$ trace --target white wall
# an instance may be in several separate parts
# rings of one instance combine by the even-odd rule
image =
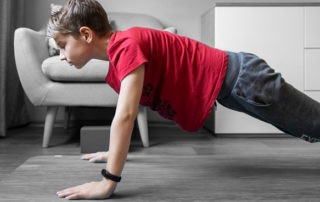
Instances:
[[[103,6],[107,12],[121,12],[144,13],[155,17],[161,20],[164,24],[164,25],[177,27],[179,34],[200,40],[200,16],[209,9],[213,4],[213,0],[98,0]],[[65,0],[28,0],[26,7],[26,26],[35,29],[39,29],[46,24],[47,20],[49,17],[50,5],[51,3],[64,4]]]
[[[103,6],[107,12],[126,12],[147,14],[157,18],[166,26],[175,26],[178,30],[178,34],[190,37],[197,40],[201,40],[201,15],[214,5],[212,0],[98,0]],[[64,4],[67,0],[28,0],[26,4],[26,26],[33,29],[38,30],[44,27],[50,15],[50,3],[60,4]],[[41,122],[44,120],[45,108],[37,108],[32,110],[33,116],[33,121],[37,122]],[[149,120],[154,121],[164,121],[158,116],[149,112]],[[57,121],[63,121],[63,110],[59,111]]]
[[[200,26],[201,15],[206,12],[211,4],[211,0],[100,0],[101,3],[107,11],[120,12],[125,12],[142,13],[150,15],[155,17],[159,19],[163,22],[165,26],[173,26],[177,28],[180,35],[188,36],[195,39],[200,40],[201,29]]]

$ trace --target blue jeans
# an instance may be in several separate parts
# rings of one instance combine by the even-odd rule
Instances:
[[[262,59],[253,54],[240,52],[241,53],[227,52],[228,56],[228,65],[225,78],[217,99],[219,103],[228,108],[245,113],[273,125],[282,131],[286,133],[302,139],[311,143],[320,142],[320,103],[314,100],[293,87],[293,86],[285,82],[280,73],[277,73]]]

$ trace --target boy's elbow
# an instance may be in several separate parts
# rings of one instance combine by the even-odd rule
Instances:
[[[122,123],[133,123],[135,121],[137,114],[137,112],[131,111],[126,111],[128,112],[124,112],[120,114],[119,114],[114,118]]]

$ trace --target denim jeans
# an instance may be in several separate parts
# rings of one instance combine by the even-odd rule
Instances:
[[[320,103],[307,96],[289,84],[282,78],[280,73],[277,73],[262,59],[253,54],[241,52],[237,53],[227,51],[228,57],[228,65],[225,78],[217,99],[220,104],[228,108],[245,113],[273,125],[282,131],[286,133],[302,139],[311,143],[320,142]]]

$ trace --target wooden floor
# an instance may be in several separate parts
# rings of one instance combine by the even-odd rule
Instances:
[[[248,180],[253,183],[258,179],[266,179],[266,185],[270,185],[270,179],[275,187],[284,187],[285,189],[279,191],[274,190],[276,195],[280,193],[279,197],[272,197],[272,201],[292,201],[293,197],[296,197],[297,201],[320,201],[320,191],[316,190],[320,185],[320,143],[311,144],[296,138],[292,138],[287,135],[276,135],[263,137],[247,135],[243,136],[225,136],[219,135],[215,137],[203,130],[196,133],[189,133],[179,130],[176,126],[160,125],[151,125],[149,129],[151,146],[150,148],[143,148],[137,135],[134,136],[130,150],[129,155],[150,158],[155,155],[160,155],[167,156],[175,160],[181,166],[190,164],[182,159],[197,159],[195,163],[206,165],[207,159],[217,159],[221,161],[221,166],[225,166],[225,170],[223,174],[232,182],[237,183],[237,180]],[[55,128],[51,143],[51,147],[44,149],[41,146],[43,129],[38,127],[29,127],[10,130],[7,137],[0,139],[0,182],[7,177],[19,166],[31,157],[35,156],[58,155],[80,155],[79,140],[78,130],[74,129],[67,131],[62,128]],[[233,192],[229,189],[236,186],[221,181],[221,187],[216,189],[223,193],[227,191]],[[257,190],[250,190],[254,193],[260,193],[263,199],[268,200],[268,195],[263,195],[261,181],[255,186]],[[293,190],[297,190],[298,186],[299,197],[294,196]],[[236,194],[231,197],[236,201]],[[218,172],[212,171],[213,176]],[[187,199],[181,196],[180,199]],[[181,156],[181,161],[177,160]],[[217,175],[217,179],[222,176]],[[206,201],[204,197],[202,201]],[[216,165],[218,170],[219,165]]]

